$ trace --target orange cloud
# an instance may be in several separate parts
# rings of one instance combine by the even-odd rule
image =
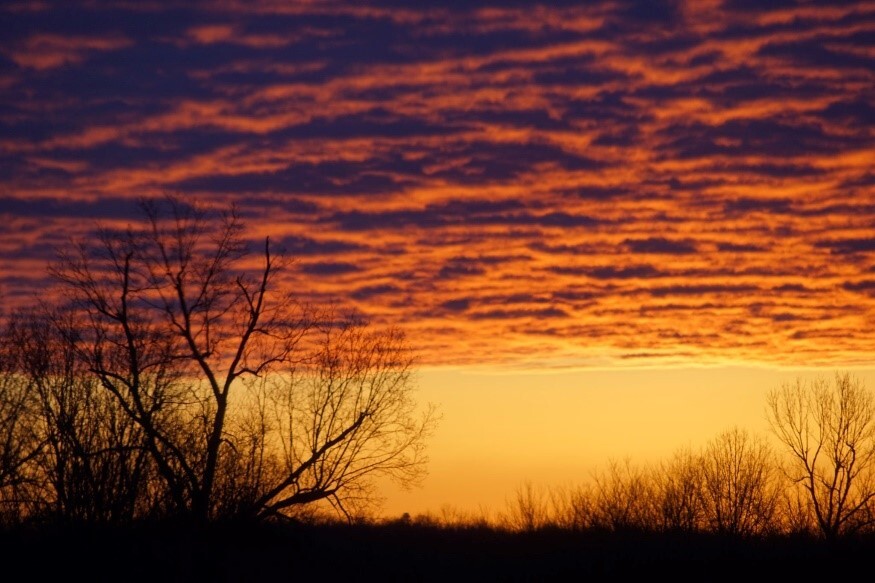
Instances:
[[[100,37],[66,36],[51,34],[35,34],[26,39],[23,43],[6,50],[7,56],[19,66],[39,70],[46,70],[71,65],[77,65],[83,63],[91,53],[103,51],[111,51],[130,46],[131,41],[123,36]]]

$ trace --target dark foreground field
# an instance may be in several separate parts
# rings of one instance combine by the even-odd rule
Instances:
[[[6,531],[1,535],[3,570],[1,581],[252,581],[566,581],[633,580],[666,575],[670,580],[733,581],[775,576],[782,580],[804,581],[870,578],[875,560],[875,540],[856,540],[833,544],[802,538],[778,538],[742,541],[706,535],[697,536],[660,534],[571,532],[551,530],[516,534],[487,528],[450,528],[401,524],[383,525],[293,525],[279,526],[223,525],[200,529],[150,525],[121,529],[69,528]]]

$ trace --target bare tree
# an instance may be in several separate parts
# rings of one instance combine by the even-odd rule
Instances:
[[[40,455],[44,444],[37,428],[37,404],[26,376],[20,373],[19,352],[16,346],[12,322],[5,322],[0,341],[0,522],[8,523],[20,520],[28,501],[25,492],[32,488],[34,479],[27,467]]]
[[[54,519],[93,522],[124,522],[132,520],[138,513],[147,513],[145,497],[151,465],[143,447],[142,431],[122,410],[112,395],[104,392],[76,354],[76,326],[70,313],[31,311],[16,316],[12,334],[19,356],[19,374],[26,380],[33,410],[30,421],[42,444],[41,452],[29,464],[31,512],[47,514]]]
[[[589,527],[592,521],[592,497],[589,484],[560,486],[549,489],[549,495],[550,505],[552,514],[551,523],[562,529],[579,531]]]
[[[260,414],[250,435],[263,434],[269,451],[278,453],[268,477],[260,479],[264,488],[253,504],[260,516],[280,514],[302,504],[323,499],[348,518],[374,500],[372,477],[389,476],[405,487],[418,483],[426,471],[425,445],[438,419],[432,405],[419,412],[412,397],[413,357],[402,332],[396,329],[372,330],[367,323],[353,316],[337,318],[329,314],[315,330],[309,358],[293,369],[287,377],[274,377],[259,402],[267,404],[272,418],[265,422]]]
[[[848,374],[836,373],[832,384],[822,377],[808,382],[798,379],[770,392],[767,402],[767,415],[774,433],[787,450],[791,459],[785,469],[789,478],[805,490],[807,501],[807,508],[822,535],[829,539],[871,528],[875,521],[872,513],[875,496],[875,403],[871,394],[860,380]]]
[[[650,529],[658,522],[654,519],[655,507],[655,489],[649,473],[646,469],[635,465],[628,458],[621,462],[611,459],[606,469],[594,472],[593,479],[591,517],[591,526],[614,531]]]
[[[702,480],[702,470],[701,455],[688,448],[678,450],[668,461],[660,464],[653,473],[656,511],[660,529],[669,531],[694,532],[704,527],[704,511],[701,494]]]
[[[329,497],[338,502],[343,490],[350,499],[368,483],[363,477],[382,471],[410,480],[422,470],[422,448],[431,417],[417,425],[409,417],[412,407],[409,362],[399,358],[403,338],[398,335],[362,335],[349,328],[318,342],[307,335],[315,329],[313,315],[280,287],[278,277],[285,265],[265,238],[259,252],[251,253],[244,238],[242,221],[234,208],[218,213],[171,198],[163,202],[144,201],[142,224],[124,231],[100,230],[96,244],[85,242],[63,256],[51,270],[78,310],[78,320],[85,323],[75,344],[89,371],[143,433],[143,443],[161,477],[170,509],[203,522],[220,511],[273,515],[290,506]],[[245,385],[271,387],[247,422],[236,404]],[[286,418],[267,417],[268,405],[285,406]],[[275,389],[284,383],[288,390],[281,399]]]
[[[780,491],[775,472],[776,466],[773,454],[767,443],[743,429],[734,428],[720,434],[706,445],[701,456],[701,486],[700,493],[704,517],[711,530],[720,533],[743,536],[765,534],[772,526],[778,503]]]
[[[529,481],[525,481],[516,489],[513,499],[507,501],[507,511],[501,517],[501,524],[506,528],[512,531],[523,532],[534,532],[552,523],[554,518],[552,510],[550,497],[545,490],[537,488]]]

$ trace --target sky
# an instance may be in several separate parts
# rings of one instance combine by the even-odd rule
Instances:
[[[494,504],[523,479],[574,480],[607,455],[658,455],[741,422],[761,427],[761,392],[798,375],[853,369],[870,379],[875,328],[875,1],[623,0],[586,2],[320,1],[103,2],[4,2],[0,10],[0,290],[5,306],[25,303],[46,284],[45,266],[59,246],[94,233],[95,223],[125,224],[135,216],[137,198],[172,195],[216,205],[238,204],[253,242],[267,235],[298,262],[298,292],[316,301],[338,300],[363,312],[376,323],[403,327],[419,356],[421,397],[440,405],[445,419],[434,439],[431,476],[417,493],[390,493],[389,510]]]

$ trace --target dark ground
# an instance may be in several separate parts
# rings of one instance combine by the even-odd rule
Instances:
[[[776,576],[778,581],[832,581],[847,577],[869,578],[875,561],[875,540],[853,540],[831,545],[812,539],[778,537],[762,540],[737,540],[708,535],[570,532],[550,530],[528,533],[511,533],[485,528],[448,528],[395,524],[376,526],[327,525],[288,525],[284,526],[216,525],[205,528],[154,525],[123,528],[68,527],[11,530],[0,534],[0,557],[10,581],[153,581],[157,583],[175,581],[253,582],[270,581],[451,581],[621,581],[657,578],[677,581],[740,581]]]

